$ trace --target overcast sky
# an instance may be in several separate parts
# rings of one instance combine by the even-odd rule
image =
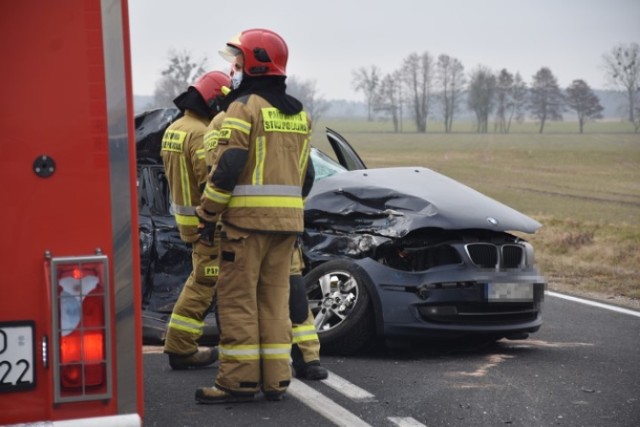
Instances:
[[[594,89],[606,88],[601,56],[619,43],[640,42],[640,0],[329,0],[307,1],[272,0],[243,0],[222,2],[213,0],[129,0],[134,94],[152,95],[161,70],[167,66],[169,49],[187,50],[196,58],[207,58],[208,69],[228,71],[230,65],[216,53],[230,38],[246,28],[268,28],[280,34],[289,46],[288,75],[316,82],[317,94],[326,99],[362,100],[363,96],[352,89],[352,71],[375,64],[385,74],[399,69],[404,58],[413,53],[447,54],[460,60],[468,73],[481,64],[497,71],[504,68],[514,73],[519,72],[528,84],[541,66],[549,67],[563,89],[575,79],[583,79]]]

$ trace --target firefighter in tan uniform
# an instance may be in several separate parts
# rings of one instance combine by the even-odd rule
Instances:
[[[309,160],[311,122],[298,100],[286,94],[285,85],[288,48],[281,37],[269,30],[254,29],[243,32],[226,45],[236,70],[232,78],[234,88],[225,101],[229,103],[219,134],[213,166],[197,213],[205,229],[211,229],[218,219],[222,220],[220,271],[217,293],[218,311],[221,330],[220,345],[220,366],[214,386],[196,389],[196,401],[204,403],[221,403],[250,400],[261,390],[268,400],[281,400],[291,380],[290,358],[292,334],[288,303],[291,256],[297,236],[303,231],[303,199],[311,189],[314,176],[313,166]]]
[[[314,323],[314,318],[309,306],[302,274],[304,267],[301,246],[296,242],[292,258],[289,278],[290,286],[290,297],[289,301],[290,313],[290,318],[292,322],[292,347],[291,356],[296,377],[311,380],[320,380],[328,378],[328,371],[320,363],[320,343]],[[215,148],[216,148],[221,126],[225,116],[225,111],[220,111],[209,124],[204,137],[205,159],[208,169],[212,168],[215,162]],[[225,91],[225,95],[229,92]]]
[[[213,71],[202,76],[191,86],[173,101],[184,115],[169,126],[163,135],[161,154],[171,194],[171,204],[182,241],[192,245],[192,261],[193,269],[182,290],[172,312],[166,335],[164,350],[168,355],[170,366],[174,369],[185,369],[210,365],[217,360],[217,350],[213,348],[199,350],[196,341],[202,334],[204,325],[204,318],[213,298],[218,274],[218,247],[213,240],[203,241],[198,231],[199,221],[195,213],[195,208],[199,203],[208,174],[203,143],[203,136],[207,126],[217,112],[222,98],[222,87],[230,84],[230,76],[220,71]]]

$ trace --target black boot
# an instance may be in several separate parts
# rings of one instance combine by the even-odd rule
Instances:
[[[295,376],[298,378],[310,380],[320,380],[328,378],[328,373],[327,369],[321,366],[319,360],[309,361],[311,362],[305,362],[301,351],[298,345],[293,345],[291,353],[293,367],[295,372]]]
[[[328,378],[328,373],[327,369],[320,365],[320,361],[312,361],[296,367],[294,367],[295,371],[295,377],[308,380],[322,380]]]
[[[212,365],[212,364],[218,360],[218,351],[217,347],[196,351],[195,353],[188,355],[181,355],[173,353],[168,353],[169,357],[169,363],[172,369],[177,370],[184,370],[192,368],[200,368]]]

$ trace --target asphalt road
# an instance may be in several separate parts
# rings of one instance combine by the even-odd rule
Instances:
[[[469,341],[420,343],[406,349],[376,350],[348,358],[323,356],[322,362],[330,371],[330,378],[321,382],[294,380],[284,401],[268,402],[260,395],[251,403],[220,405],[198,405],[194,399],[195,387],[213,385],[217,367],[195,371],[171,371],[160,347],[146,347],[144,356],[145,394],[144,426],[306,426],[398,426],[402,427],[477,426],[535,426],[640,427],[640,313],[615,311],[547,295],[544,310],[544,324],[539,332],[522,341],[502,341],[490,344]]]

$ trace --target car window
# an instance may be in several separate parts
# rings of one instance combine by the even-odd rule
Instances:
[[[311,151],[310,156],[314,166],[315,172],[315,180],[317,181],[330,176],[348,171],[342,166],[320,150],[313,148]]]

